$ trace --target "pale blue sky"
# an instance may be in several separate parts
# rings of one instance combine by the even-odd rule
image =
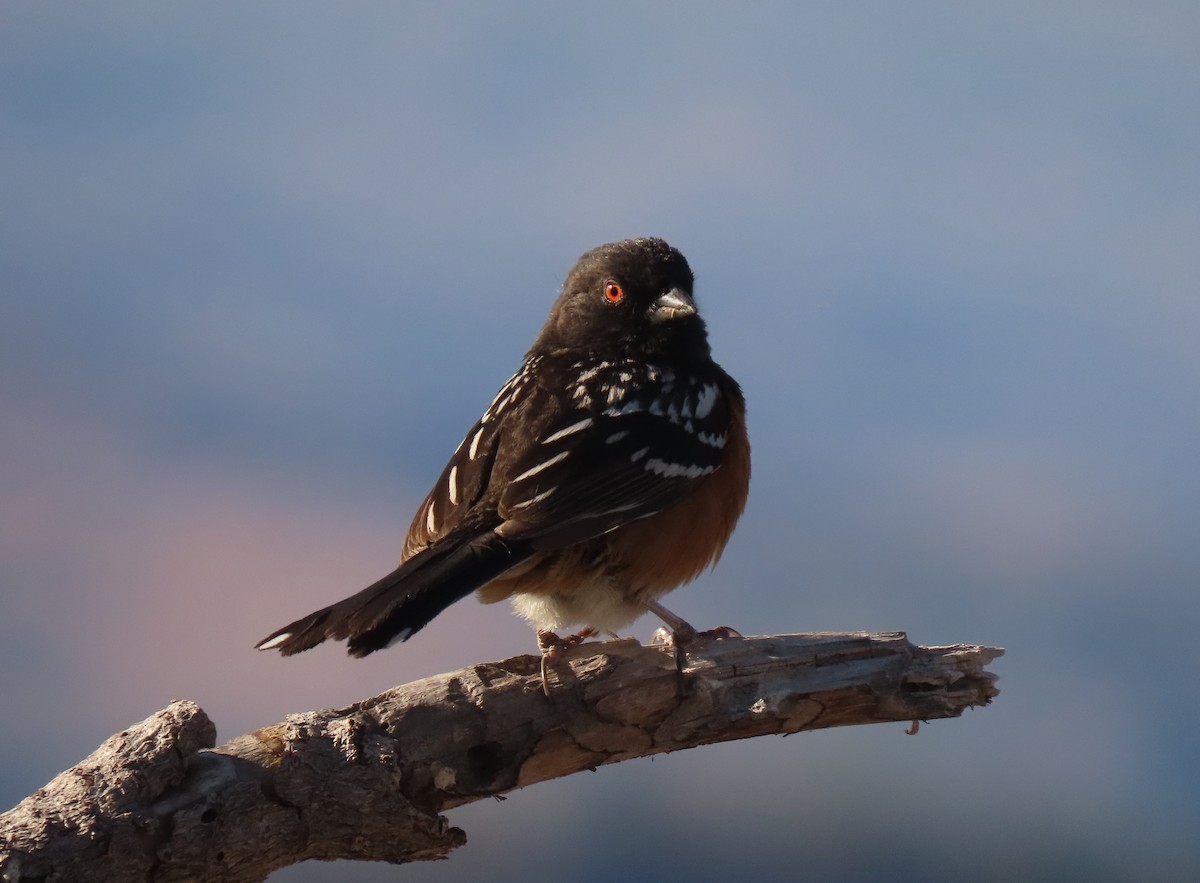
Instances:
[[[505,609],[463,602],[406,645],[358,662],[329,646],[288,661],[251,651],[253,642],[285,621],[363,586],[391,567],[412,512],[453,448],[530,344],[568,268],[586,248],[627,235],[663,235],[690,258],[717,356],[746,389],[756,461],[750,507],[719,569],[669,599],[696,625],[731,624],[747,633],[902,628],[918,643],[980,642],[1006,646],[997,703],[908,737],[892,725],[724,746],[616,767],[454,812],[471,842],[443,865],[353,869],[362,880],[526,880],[550,866],[577,880],[791,878],[804,868],[817,880],[1200,878],[1199,672],[1191,640],[1200,612],[1200,53],[1200,8],[1193,3],[603,4],[36,3],[7,0],[0,9],[0,667],[0,807],[8,807],[120,728],[183,696],[200,702],[227,738],[296,710],[342,704],[422,675],[534,649],[530,632]],[[281,872],[279,881],[332,880],[328,865]]]

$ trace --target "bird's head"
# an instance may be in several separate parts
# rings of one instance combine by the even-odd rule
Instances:
[[[705,326],[697,311],[693,296],[693,274],[683,254],[659,238],[637,238],[603,245],[586,252],[571,270],[532,351],[560,350],[596,353],[609,358],[631,353],[639,357],[662,356],[674,358],[704,357],[709,354]]]

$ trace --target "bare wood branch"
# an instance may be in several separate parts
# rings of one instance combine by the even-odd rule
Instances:
[[[981,646],[915,647],[900,633],[848,633],[702,640],[688,646],[686,668],[678,672],[671,650],[627,641],[582,644],[556,664],[552,699],[541,693],[537,657],[521,656],[416,681],[342,709],[298,714],[215,747],[215,728],[196,704],[179,701],[105,742],[97,751],[0,817],[0,878],[4,881],[259,881],[275,869],[310,858],[382,860],[395,863],[443,857],[467,838],[438,813],[466,803],[604,764],[722,741],[855,724],[948,718],[989,702],[998,692],[985,666],[1004,651]]]

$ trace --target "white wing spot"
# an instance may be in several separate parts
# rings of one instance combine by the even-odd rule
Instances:
[[[622,430],[609,435],[606,439],[606,444],[614,444],[624,439],[630,434],[630,430]]]
[[[500,413],[507,401],[507,395],[510,389],[510,384],[506,384],[492,401],[481,419],[481,423],[487,423]]]
[[[591,417],[587,417],[571,425],[559,430],[542,440],[542,444],[549,444],[576,433],[588,429],[594,422]]]
[[[455,505],[459,503],[458,472],[458,467],[456,465],[451,468],[448,479],[448,491],[450,502]]]
[[[276,648],[294,636],[290,632],[286,632],[256,646],[260,650],[267,650]]]
[[[687,465],[669,462],[656,458],[650,458],[644,463],[644,468],[666,478],[683,477],[694,479],[711,473],[716,470],[714,466]]]
[[[428,533],[432,535],[436,533],[436,524],[435,509],[431,502],[427,511],[426,524]]]
[[[707,384],[700,392],[695,407],[694,416],[698,419],[702,420],[708,417],[716,403],[719,396],[719,392],[715,384]]]
[[[515,390],[502,399],[493,403],[488,412],[488,419],[500,415],[516,397],[517,391]]]
[[[602,413],[606,416],[615,417],[629,414],[638,413],[644,410],[642,403],[635,399],[632,399],[620,407],[609,407]]]
[[[698,440],[705,445],[719,449],[723,449],[726,444],[727,438],[724,433],[717,435],[704,432],[697,433]]]
[[[530,373],[540,360],[540,357],[534,357],[523,364],[518,370],[501,388],[492,401],[481,420],[482,423],[486,423],[503,412],[517,399],[529,379]]]
[[[511,509],[522,509],[542,501],[551,495],[557,490],[557,485],[552,487],[528,499],[513,505]]]
[[[649,447],[643,447],[633,453],[630,457],[631,462],[637,462],[641,459],[646,456],[649,451]]]
[[[473,460],[477,457],[479,443],[484,430],[485,429],[481,426],[473,436],[468,452],[469,459]]]
[[[614,405],[618,402],[624,399],[626,391],[624,387],[612,385],[607,387],[607,404]]]
[[[593,379],[602,371],[610,367],[612,364],[606,361],[602,361],[583,371],[578,376],[578,381],[582,384]]]
[[[662,395],[671,395],[676,378],[674,372],[668,369],[663,369],[654,365],[645,366],[647,380],[652,383],[658,383],[661,387]]]
[[[406,627],[397,632],[389,641],[385,646],[390,647],[397,643],[400,643],[408,640],[414,632],[413,627]]]
[[[569,456],[570,450],[562,451],[539,464],[528,469],[510,481],[515,482],[524,480],[537,474],[554,465]]]

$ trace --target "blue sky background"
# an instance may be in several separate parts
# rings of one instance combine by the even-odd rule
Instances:
[[[578,881],[776,879],[1200,879],[1200,671],[1193,637],[1200,614],[1200,6],[1190,2],[639,4],[340,3],[66,4],[7,0],[0,10],[0,796],[7,808],[124,727],[179,697],[199,701],[226,739],[298,710],[341,705],[423,675],[532,650],[532,634],[505,609],[463,602],[406,645],[359,662],[328,646],[288,661],[250,649],[275,626],[365,585],[392,566],[412,512],[465,430],[520,360],[575,257],[595,244],[632,235],[663,235],[691,259],[716,354],[747,390],[756,463],[750,506],[720,567],[668,602],[697,625],[732,624],[747,633],[902,628],[918,643],[982,642],[1006,647],[997,703],[906,737],[900,724],[745,742],[616,766],[452,812],[471,842],[440,865],[290,868],[272,880],[525,881],[551,867]]]

